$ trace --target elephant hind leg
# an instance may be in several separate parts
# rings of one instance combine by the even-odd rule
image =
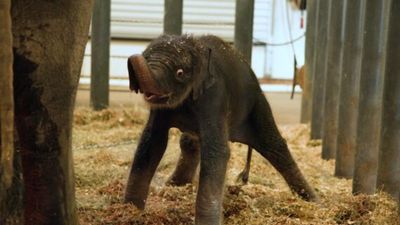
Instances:
[[[292,191],[296,193],[302,198],[308,201],[318,201],[318,197],[314,191],[310,186],[300,171],[289,150],[285,140],[281,135],[276,125],[269,105],[264,96],[260,95],[260,98],[255,107],[251,115],[251,120],[256,132],[257,137],[253,146],[260,154],[264,156],[283,177]]]
[[[187,133],[183,133],[180,139],[181,154],[179,159],[175,170],[167,182],[168,185],[172,185],[181,186],[192,182],[193,178],[195,174],[199,163],[200,157],[200,145],[198,137]]]

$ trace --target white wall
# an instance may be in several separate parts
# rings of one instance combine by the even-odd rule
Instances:
[[[141,41],[119,40],[112,40],[110,48],[110,77],[118,79],[127,79],[128,77],[126,63],[128,57],[133,54],[141,54],[149,43],[148,41]],[[252,67],[258,78],[264,76],[265,56],[265,46],[254,46],[252,53]],[[84,59],[82,69],[81,71],[82,77],[81,81],[84,83],[88,82],[90,76],[91,60],[91,45],[90,40],[86,46]]]
[[[297,38],[305,33],[305,24],[306,14],[304,11],[304,28],[300,28],[301,12],[292,8],[291,5],[287,4],[287,0],[274,0],[274,11],[272,27],[268,42],[269,43],[282,43],[291,40],[288,27],[286,6],[289,6],[289,18],[290,28],[292,32],[292,38]],[[293,77],[293,60],[294,56],[292,48],[290,45],[280,46],[268,46],[267,43],[266,64],[266,69],[265,73],[272,76],[273,78],[290,79]],[[305,36],[298,41],[294,43],[298,66],[304,65]]]
[[[112,17],[111,32],[113,37],[131,38],[126,41],[113,40],[111,44],[110,77],[127,78],[126,63],[126,58],[132,54],[141,53],[149,42],[147,41],[137,41],[136,38],[153,38],[158,36],[162,32],[163,0],[112,0]],[[293,53],[290,45],[280,47],[268,46],[268,43],[282,43],[290,40],[286,12],[286,4],[287,0],[255,0],[255,15],[253,41],[261,43],[267,43],[267,45],[257,45],[253,46],[252,57],[252,67],[258,77],[262,77],[269,74],[272,78],[287,79],[291,79],[293,75]],[[184,23],[183,28],[184,32],[193,32],[197,34],[212,33],[220,34],[224,38],[229,41],[233,41],[234,5],[235,0],[222,0],[218,2],[210,0],[185,0],[184,9]],[[289,11],[290,22],[293,38],[298,37],[305,33],[305,29],[300,29],[300,23],[301,13],[290,6]],[[88,83],[90,74],[90,41],[86,49],[82,72],[82,83]],[[299,67],[304,63],[304,37],[301,40],[295,43],[295,48]],[[205,18],[204,23],[199,23],[203,17]],[[220,18],[217,14],[221,14]],[[208,6],[210,9],[206,10]]]

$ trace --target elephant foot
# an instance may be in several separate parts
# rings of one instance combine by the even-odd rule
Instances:
[[[315,191],[310,188],[308,191],[304,191],[303,193],[299,193],[300,197],[307,201],[316,203],[320,203],[320,199],[318,195],[315,192]]]
[[[144,210],[145,206],[145,204],[146,200],[142,198],[136,196],[126,195],[125,194],[124,203],[131,204],[133,204],[135,206],[140,210]]]
[[[174,174],[167,180],[166,185],[171,186],[184,186],[192,183],[193,177],[192,175],[188,176],[178,176],[175,174]]]

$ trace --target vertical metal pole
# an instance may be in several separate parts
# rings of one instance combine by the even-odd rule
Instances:
[[[338,115],[339,94],[342,60],[343,29],[344,9],[344,0],[330,0],[330,17],[328,27],[327,52],[326,71],[325,90],[323,130],[322,151],[322,159],[334,159],[336,154],[337,125]]]
[[[91,39],[91,74],[90,99],[91,105],[94,110],[100,110],[108,107],[109,103],[109,75],[110,41],[110,22],[111,0],[95,0],[92,22]]]
[[[311,118],[312,92],[311,94],[312,84],[312,77],[314,69],[313,62],[315,45],[316,43],[315,39],[316,35],[317,15],[317,0],[308,0],[307,5],[307,14],[306,35],[305,64],[305,68],[304,87],[302,91],[301,116],[300,123],[306,123],[310,122]]]
[[[234,44],[236,48],[241,52],[246,60],[250,63],[251,61],[252,46],[253,28],[254,6],[254,0],[236,0],[235,28],[234,37]]]
[[[318,9],[318,19],[316,43],[315,62],[315,70],[313,75],[312,106],[311,131],[311,139],[320,139],[322,136],[323,113],[324,99],[324,86],[326,74],[326,58],[327,54],[326,50],[327,40],[327,31],[329,15],[329,4],[331,0],[319,0]]]
[[[254,0],[236,0],[235,24],[234,39],[234,45],[237,50],[241,52],[247,62],[251,65],[251,60],[253,41],[252,42],[253,34],[253,28],[254,6]],[[252,153],[252,149],[249,145],[247,156],[247,164],[250,165],[251,157]],[[243,172],[244,176],[248,175],[250,168],[245,168]]]
[[[183,11],[183,0],[165,0],[164,3],[164,33],[166,34],[181,35],[182,33],[182,21],[183,15],[182,17]]]
[[[400,180],[400,68],[399,64],[400,60],[400,46],[398,42],[400,35],[400,13],[400,2],[396,0],[391,1],[389,21],[389,27],[386,52],[386,62],[384,88],[383,103],[382,126],[382,132],[380,146],[378,174],[377,186],[391,195],[397,200],[399,198]]]
[[[346,0],[346,6],[345,25],[343,53],[343,58],[341,74],[339,105],[338,132],[336,149],[335,176],[346,178],[352,178],[354,170],[354,160],[356,144],[357,119],[359,96],[359,88],[361,64],[362,44],[362,36],[365,6],[365,0]]]
[[[353,193],[356,194],[360,193],[371,194],[375,192],[377,178],[378,156],[380,133],[380,129],[382,98],[384,67],[384,53],[385,47],[386,19],[388,1],[376,0],[368,0],[366,3],[366,10],[363,36],[363,47],[361,75],[360,82],[360,98],[358,114],[356,145],[355,166],[353,184]]]

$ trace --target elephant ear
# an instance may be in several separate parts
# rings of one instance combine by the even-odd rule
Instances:
[[[200,95],[202,95],[204,91],[214,85],[216,81],[217,70],[215,57],[213,57],[212,50],[211,48],[208,48],[206,54],[205,52],[206,57],[203,58],[201,68],[199,72],[199,78],[194,81],[193,88],[193,98],[194,100],[198,99]]]

